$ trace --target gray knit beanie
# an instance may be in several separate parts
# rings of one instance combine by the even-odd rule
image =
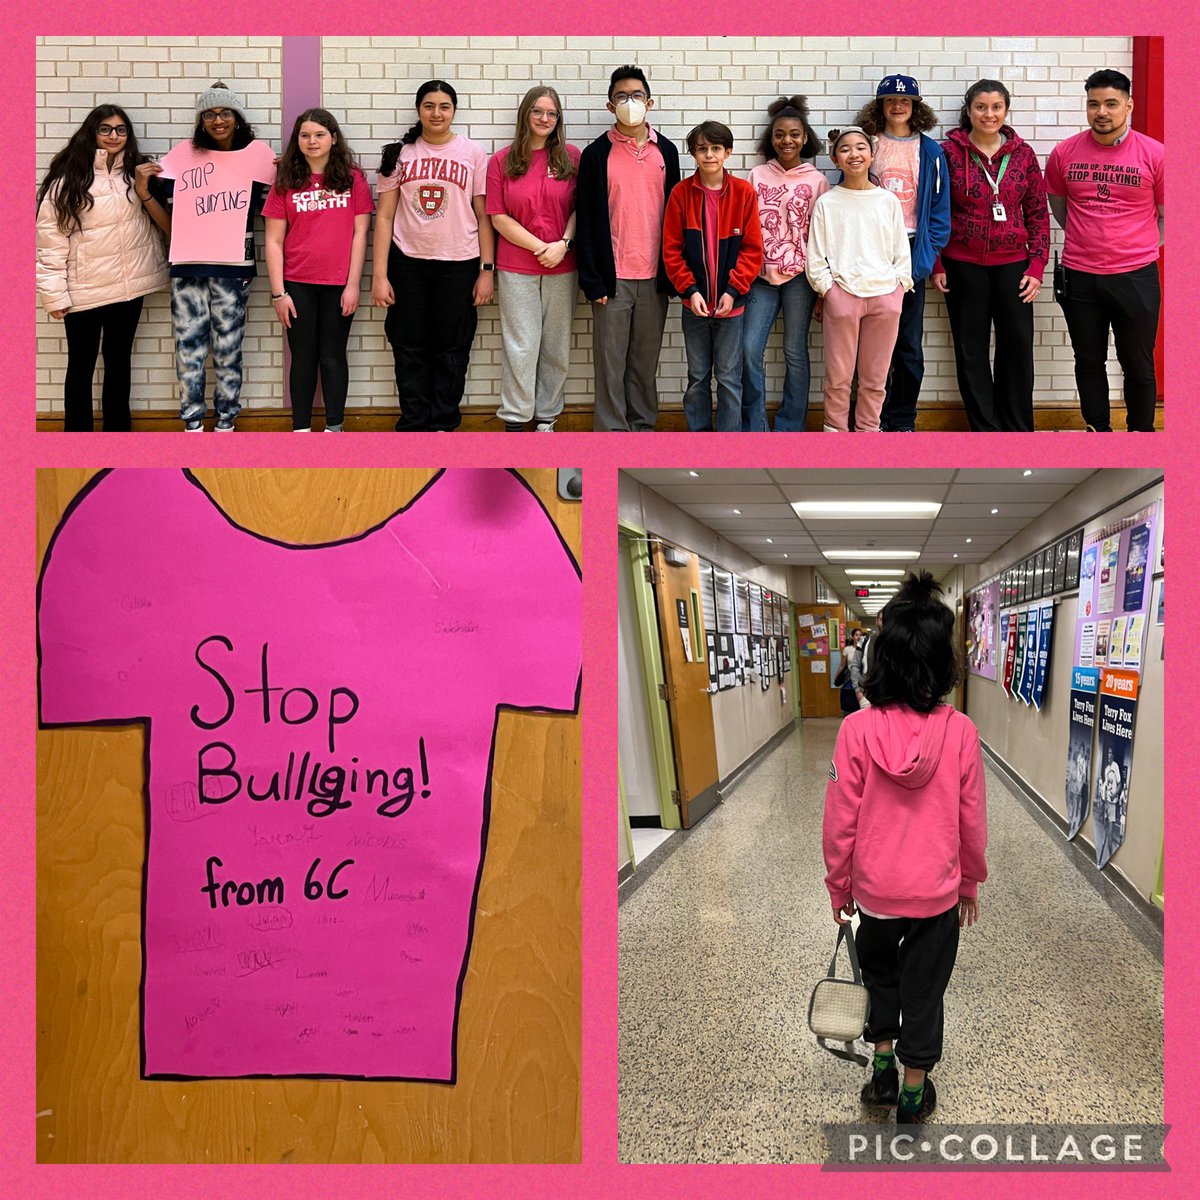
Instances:
[[[233,110],[241,117],[243,121],[247,121],[245,105],[240,96],[221,81],[217,81],[205,91],[198,96],[195,110],[197,118],[204,112],[209,110],[227,108]]]

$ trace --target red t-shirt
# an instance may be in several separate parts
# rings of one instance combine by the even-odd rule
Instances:
[[[549,243],[561,240],[574,207],[577,175],[561,181],[548,172],[548,155],[545,149],[534,151],[527,172],[519,178],[511,178],[501,169],[512,147],[506,147],[492,156],[487,170],[486,203],[488,215],[507,215],[532,234]],[[558,267],[549,270],[541,266],[533,252],[510,242],[501,235],[497,239],[496,264],[499,270],[538,275],[553,275],[569,273],[575,269],[575,253],[569,249]],[[566,145],[566,151],[572,162],[578,167],[580,152],[574,145]]]
[[[265,218],[286,219],[288,225],[284,243],[284,280],[303,283],[341,286],[347,283],[355,220],[358,215],[375,211],[370,189],[361,170],[354,168],[351,190],[342,193],[328,192],[323,187],[323,175],[313,174],[308,185],[303,190],[289,190],[285,195],[272,188],[262,210]]]

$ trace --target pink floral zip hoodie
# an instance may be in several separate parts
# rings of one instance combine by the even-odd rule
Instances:
[[[983,766],[977,728],[965,715],[944,704],[925,714],[901,705],[871,706],[847,717],[840,728],[827,787],[823,833],[826,883],[835,912],[852,899],[877,916],[930,918],[946,911],[963,898],[976,898],[979,884],[986,879],[986,804]]]

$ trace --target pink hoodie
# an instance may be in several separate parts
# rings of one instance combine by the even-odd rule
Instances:
[[[835,911],[853,899],[879,915],[902,917],[933,917],[954,906],[959,898],[976,898],[978,885],[986,879],[986,804],[982,758],[977,729],[965,715],[944,704],[925,714],[898,704],[864,709],[845,718],[838,735],[827,788],[823,835],[827,887]]]

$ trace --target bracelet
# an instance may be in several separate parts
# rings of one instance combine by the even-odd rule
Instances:
[[[289,297],[289,295],[285,290],[279,294],[270,296],[273,303],[278,301]]]

